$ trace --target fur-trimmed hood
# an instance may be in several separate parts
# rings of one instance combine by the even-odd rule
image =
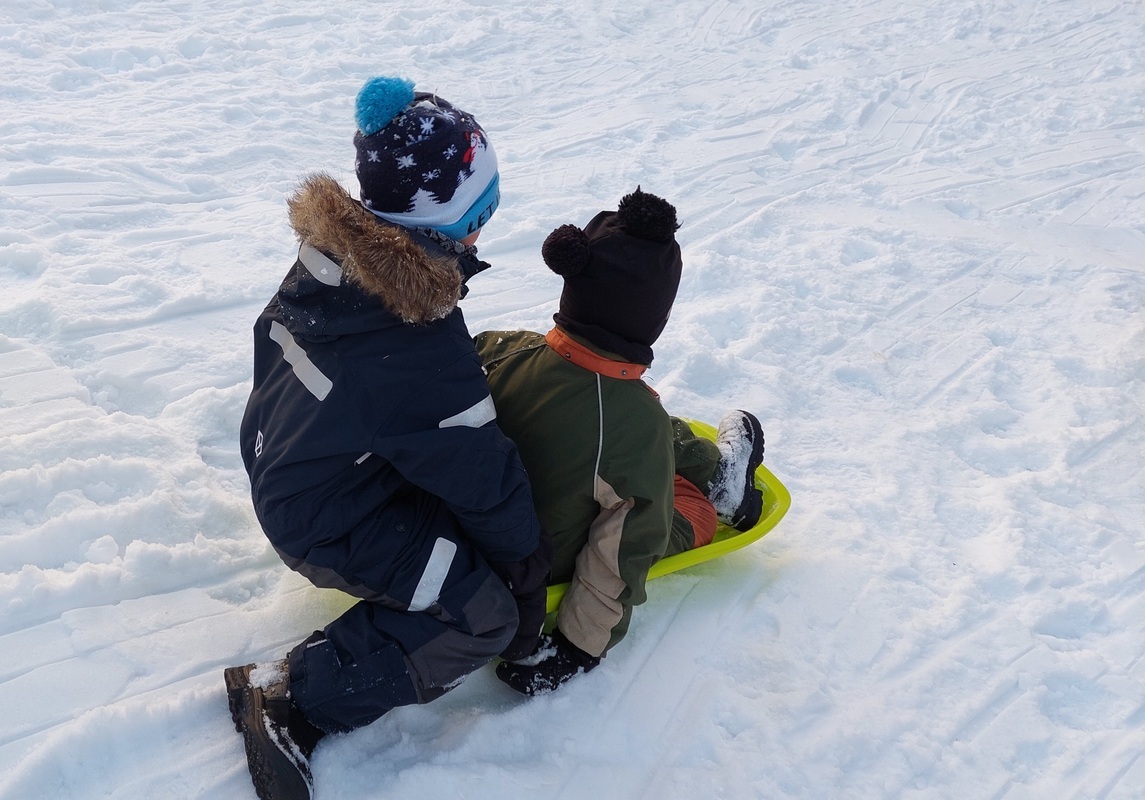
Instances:
[[[463,278],[457,258],[443,251],[436,253],[421,246],[407,230],[378,219],[360,204],[333,178],[323,173],[307,177],[288,202],[290,222],[299,240],[335,258],[343,269],[343,277],[378,299],[405,323],[422,324],[446,317],[455,307],[462,294]]]

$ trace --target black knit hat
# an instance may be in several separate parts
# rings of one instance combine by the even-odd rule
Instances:
[[[573,225],[563,225],[552,232],[541,247],[544,262],[565,280],[559,310],[554,316],[556,323],[568,332],[581,337],[600,348],[637,364],[652,364],[652,346],[665,327],[678,289],[682,267],[680,249],[673,236],[678,227],[675,208],[663,199],[638,189],[621,200],[616,212],[602,211],[583,230]]]

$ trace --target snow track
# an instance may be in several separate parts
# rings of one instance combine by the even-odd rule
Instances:
[[[276,656],[348,605],[284,570],[257,528],[235,439],[250,381],[250,327],[294,256],[283,198],[307,171],[326,170],[352,187],[352,96],[368,75],[398,71],[476,113],[502,158],[503,203],[480,245],[495,268],[475,279],[464,306],[471,329],[548,326],[561,286],[537,255],[545,234],[566,221],[581,224],[639,184],[678,205],[686,267],[680,296],[649,376],[671,412],[714,421],[731,406],[757,411],[768,435],[767,462],[793,492],[793,509],[778,529],[749,550],[656,582],[626,638],[597,670],[551,696],[521,701],[484,670],[431,707],[399,709],[371,727],[323,744],[314,764],[319,797],[790,798],[1127,800],[1145,795],[1145,414],[1145,6],[1132,0],[757,2],[442,3],[180,3],[28,1],[0,16],[0,279],[0,798],[202,798],[254,796],[223,696],[222,667]]]

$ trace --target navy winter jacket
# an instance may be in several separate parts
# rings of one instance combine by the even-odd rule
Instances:
[[[400,570],[416,568],[411,562],[426,539],[447,528],[460,533],[490,562],[523,560],[538,546],[539,531],[527,479],[514,444],[501,433],[479,359],[457,304],[464,277],[484,266],[471,256],[449,252],[427,237],[376,220],[329,177],[312,177],[292,202],[291,221],[302,242],[298,259],[255,325],[254,387],[241,426],[241,451],[250,478],[255,509],[267,536],[289,565],[331,569],[352,581],[362,569],[364,583],[386,585]]]

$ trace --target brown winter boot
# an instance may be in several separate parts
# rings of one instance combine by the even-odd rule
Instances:
[[[227,668],[224,672],[231,715],[237,731],[243,734],[249,769],[259,800],[311,800],[313,782],[309,761],[315,746],[325,733],[308,722],[289,697],[289,681],[286,661],[255,665]]]

